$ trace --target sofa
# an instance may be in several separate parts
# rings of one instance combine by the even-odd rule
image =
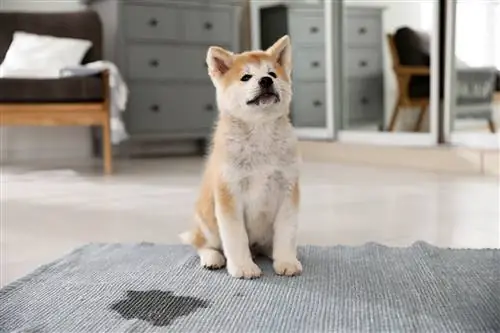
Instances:
[[[70,125],[89,126],[102,128],[102,151],[104,163],[104,172],[108,174],[112,172],[112,160],[110,133],[110,103],[109,74],[105,71],[96,75],[88,76],[56,78],[0,78],[0,125],[5,126],[27,125],[34,126],[66,126]],[[89,10],[84,10],[75,12],[51,13],[0,12],[0,63],[2,63],[11,44],[14,32],[21,31],[41,35],[82,39],[92,41],[92,46],[85,55],[82,64],[102,60],[102,25],[98,14]]]

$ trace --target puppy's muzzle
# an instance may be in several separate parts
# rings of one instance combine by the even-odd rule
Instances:
[[[280,99],[278,94],[274,88],[274,83],[272,78],[266,76],[261,78],[258,83],[260,88],[259,93],[253,98],[249,101],[247,101],[247,105],[260,105],[260,103],[266,103],[270,102],[275,103],[279,103]]]
[[[265,76],[260,79],[258,83],[261,88],[261,89],[265,90],[269,90],[273,85],[273,81],[271,77]]]

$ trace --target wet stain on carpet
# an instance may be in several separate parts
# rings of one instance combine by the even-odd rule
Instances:
[[[138,291],[128,290],[126,299],[121,300],[114,303],[109,308],[119,313],[123,318],[128,320],[133,319],[138,319],[148,322],[154,326],[168,326],[174,320],[180,317],[189,315],[200,308],[207,308],[210,302],[195,297],[185,296],[176,296],[170,291],[153,290],[147,291]]]

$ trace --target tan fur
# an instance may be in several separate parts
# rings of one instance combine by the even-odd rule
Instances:
[[[235,213],[234,208],[235,208],[233,195],[231,193],[227,185],[221,180],[217,183],[216,192],[217,194],[220,199],[219,201],[219,205],[221,206],[222,211],[228,215],[229,216],[234,217]]]
[[[244,68],[246,64],[253,63],[259,63],[263,61],[272,61],[273,57],[267,53],[263,51],[250,51],[239,54],[235,56],[233,64],[231,68],[228,72],[222,79],[223,86],[228,86],[233,82],[241,77]],[[276,64],[276,74],[284,80],[289,82],[290,78],[280,64]]]
[[[216,176],[217,165],[213,162],[217,160],[213,154],[208,160],[205,167],[205,171],[202,180],[199,194],[195,209],[196,221],[197,223],[192,233],[196,235],[196,243],[189,240],[185,241],[197,248],[204,247],[207,243],[203,230],[207,230],[212,233],[218,234],[218,228],[215,213],[215,206],[214,189],[217,181]]]
[[[292,190],[292,202],[295,208],[298,208],[300,203],[300,186],[298,180],[294,185],[293,189]]]
[[[223,198],[222,203],[223,208],[228,212],[232,212],[234,208],[234,202],[230,192],[220,176],[219,170],[224,159],[226,148],[225,132],[229,124],[227,117],[220,117],[216,126],[212,141],[212,150],[205,166],[205,170],[202,181],[200,192],[196,206],[195,212],[197,217],[197,224],[193,232],[198,236],[195,242],[188,242],[196,248],[200,248],[206,245],[206,240],[202,230],[208,230],[215,235],[218,235],[218,228],[215,210],[215,200],[214,196],[216,192]]]

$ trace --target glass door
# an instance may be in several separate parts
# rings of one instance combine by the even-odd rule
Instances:
[[[452,1],[447,1],[447,49],[452,51],[447,53],[446,64],[445,88],[446,93],[445,104],[445,132],[447,141],[454,145],[481,148],[489,148],[498,149],[499,145],[498,127],[500,123],[500,1],[463,0],[458,2]]]
[[[332,27],[332,1],[307,1],[251,1],[252,49],[266,49],[282,36],[288,34],[292,40],[293,82],[293,98],[291,108],[291,120],[300,138],[305,139],[333,139],[334,132],[333,107],[334,100],[333,81],[332,30],[324,27]]]
[[[336,2],[340,4],[340,21],[334,22],[329,29],[335,31],[340,30],[340,42],[335,57],[340,63],[340,72],[336,77],[341,87],[340,97],[342,106],[335,110],[336,129],[340,141],[362,143],[392,145],[411,145],[424,146],[437,144],[437,117],[439,105],[439,62],[438,2],[406,1],[376,1],[344,0]]]

